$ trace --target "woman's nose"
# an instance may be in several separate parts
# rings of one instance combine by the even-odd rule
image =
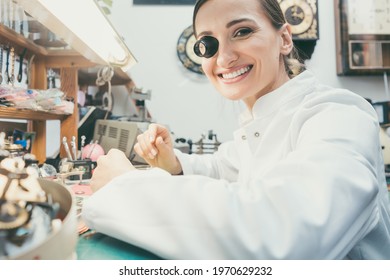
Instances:
[[[227,68],[231,67],[238,58],[238,54],[236,50],[234,48],[231,43],[227,42],[220,42],[218,51],[216,55],[217,55],[217,64],[222,67]]]

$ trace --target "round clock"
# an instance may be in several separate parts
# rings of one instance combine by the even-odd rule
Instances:
[[[201,62],[202,58],[197,56],[194,52],[193,48],[195,43],[196,43],[196,39],[193,32],[192,24],[184,30],[181,34],[177,42],[177,54],[179,59],[185,68],[189,70],[198,74],[203,74],[203,71],[201,67]]]
[[[314,21],[315,14],[312,8],[309,3],[305,0],[285,0],[280,2],[280,6],[285,16],[286,20],[291,26],[293,35],[298,35],[307,32],[311,27]]]

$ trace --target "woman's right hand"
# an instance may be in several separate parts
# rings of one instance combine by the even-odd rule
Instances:
[[[174,175],[180,174],[182,170],[180,163],[174,153],[173,146],[173,142],[171,137],[170,132],[167,128],[161,125],[155,124],[150,124],[147,130],[143,133],[137,136],[137,142],[134,147],[135,152],[145,160],[149,165],[153,167],[157,167],[161,168]]]

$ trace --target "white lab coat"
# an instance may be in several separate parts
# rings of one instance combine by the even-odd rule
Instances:
[[[320,85],[309,71],[305,71],[276,90],[260,98],[254,106],[252,115],[248,112],[242,120],[242,127],[234,133],[234,141],[223,143],[215,155],[190,155],[176,152],[186,176],[172,176],[159,168],[131,171],[113,180],[86,200],[83,209],[83,216],[88,225],[96,230],[141,247],[168,259],[390,259],[390,214],[379,135],[379,130],[376,113],[366,100],[350,92]]]

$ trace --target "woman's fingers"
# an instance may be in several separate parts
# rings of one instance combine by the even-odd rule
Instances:
[[[155,137],[150,135],[149,131],[145,131],[145,132],[137,136],[137,143],[138,149],[144,158],[154,159],[157,154],[157,150],[155,146],[154,142],[155,141],[151,142],[151,137]]]

